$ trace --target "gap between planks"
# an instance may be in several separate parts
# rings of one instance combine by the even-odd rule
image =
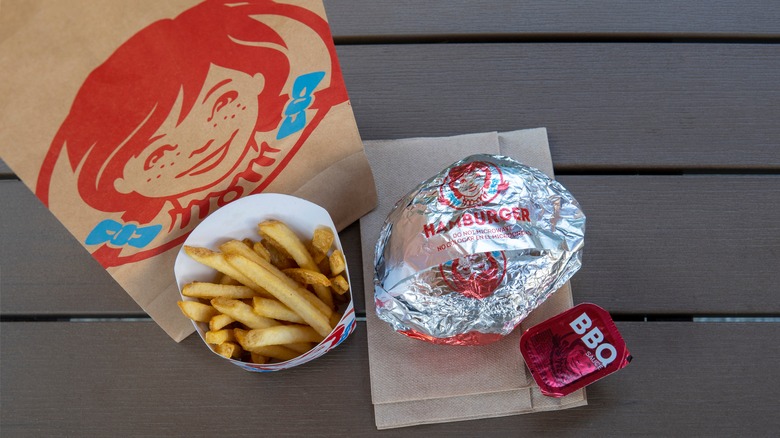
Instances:
[[[747,316],[743,315],[718,315],[708,316],[686,315],[668,315],[650,314],[646,315],[628,314],[611,314],[613,320],[619,322],[683,322],[706,323],[780,323],[780,315]],[[0,322],[65,322],[84,323],[107,322],[154,322],[149,316],[108,316],[110,315],[88,317],[80,316],[54,315],[14,315],[12,316],[0,316]],[[358,312],[356,318],[357,322],[366,322],[365,313]]]

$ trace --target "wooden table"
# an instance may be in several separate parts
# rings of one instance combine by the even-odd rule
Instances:
[[[0,366],[0,432],[4,436],[252,435],[259,436],[509,436],[535,434],[583,436],[649,435],[654,436],[776,436],[780,427],[780,322],[780,45],[780,5],[774,1],[619,2],[519,1],[400,1],[371,3],[325,1],[356,118],[364,139],[396,138],[547,127],[557,176],[575,195],[589,217],[583,269],[571,280],[576,302],[595,302],[611,311],[635,358],[628,368],[588,388],[589,406],[565,411],[416,427],[379,432],[374,428],[364,321],[346,343],[315,363],[272,375],[249,374],[213,356],[194,336],[177,345],[150,320],[6,166],[0,164],[0,307],[2,320]],[[356,223],[343,232],[357,298],[362,296],[359,227]],[[365,304],[358,298],[358,315],[365,315]]]

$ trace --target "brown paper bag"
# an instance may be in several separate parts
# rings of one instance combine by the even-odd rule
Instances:
[[[0,12],[0,105],[3,111],[0,145],[1,157],[82,244],[171,337],[179,341],[194,330],[190,322],[181,315],[175,303],[179,295],[171,272],[176,251],[193,227],[214,210],[238,198],[258,192],[278,192],[300,196],[326,208],[340,230],[376,206],[374,184],[351,109],[322,1],[175,1],[137,0],[125,2],[106,0],[4,0]]]

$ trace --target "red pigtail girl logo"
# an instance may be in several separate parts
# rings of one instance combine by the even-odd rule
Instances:
[[[489,252],[473,254],[444,263],[438,267],[445,282],[451,289],[460,293],[469,298],[480,299],[488,297],[496,290],[503,280],[506,272],[506,259],[502,251]]]
[[[439,202],[456,209],[465,209],[483,205],[490,203],[502,192],[508,188],[508,183],[504,181],[502,173],[498,167],[491,163],[479,161],[472,162],[453,167],[449,170],[439,189]]]
[[[136,33],[85,79],[42,164],[35,194],[51,209],[79,198],[86,214],[94,219],[84,243],[105,268],[150,258],[182,243],[196,222],[218,207],[247,194],[261,192],[280,173],[332,107],[348,101],[327,22],[316,13],[301,7],[262,0],[231,2],[213,0],[202,3],[171,19],[158,21]]]

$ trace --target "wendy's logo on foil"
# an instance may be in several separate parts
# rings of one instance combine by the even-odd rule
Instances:
[[[88,75],[78,92],[41,165],[35,193],[52,211],[80,210],[87,219],[84,243],[103,267],[119,266],[149,258],[180,245],[197,222],[215,209],[245,195],[261,192],[280,174],[330,110],[348,100],[327,21],[316,12],[298,6],[266,0],[231,1],[207,0],[171,19],[157,21],[136,33]]]
[[[475,161],[453,167],[448,172],[439,188],[439,202],[456,209],[465,209],[490,203],[502,192],[508,188],[508,183],[504,181],[502,172],[498,167],[491,163],[480,161]]]
[[[451,289],[471,298],[480,299],[488,297],[496,290],[503,280],[506,273],[506,259],[504,253],[500,251],[479,253],[452,260],[439,266],[440,272],[445,282]]]

